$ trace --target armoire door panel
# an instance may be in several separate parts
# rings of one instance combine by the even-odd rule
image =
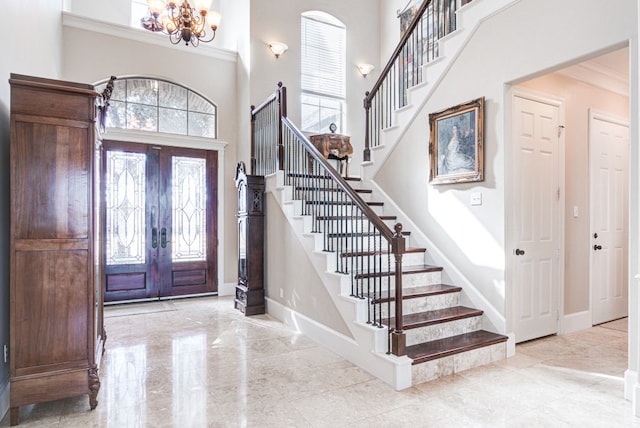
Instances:
[[[16,370],[36,366],[44,366],[71,361],[88,359],[87,335],[89,311],[85,305],[88,299],[86,283],[88,274],[87,251],[76,251],[17,251],[15,255],[15,265],[17,274],[14,279],[16,287],[12,299],[14,303],[16,320],[22,321],[14,326],[16,335],[15,340]]]
[[[88,132],[86,128],[72,128],[36,123],[15,122],[17,138],[24,141],[16,150],[13,158],[15,163],[14,172],[15,187],[30,190],[15,195],[14,204],[15,219],[14,224],[14,231],[16,238],[34,239],[60,238],[87,238],[89,225],[88,194],[89,176],[88,151],[86,144]]]

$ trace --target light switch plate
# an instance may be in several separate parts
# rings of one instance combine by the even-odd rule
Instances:
[[[477,193],[472,193],[470,197],[470,204],[473,206],[478,206],[482,205],[482,193],[476,192]]]

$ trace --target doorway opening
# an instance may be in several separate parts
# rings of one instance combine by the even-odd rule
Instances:
[[[629,118],[629,55],[628,46],[566,68],[518,83],[514,87],[514,93],[519,89],[562,99],[566,113],[564,123],[560,123],[558,132],[564,134],[565,154],[561,167],[562,192],[558,194],[561,208],[560,236],[564,250],[557,256],[561,266],[560,284],[557,290],[558,307],[556,332],[562,334],[584,329],[627,316],[628,279],[626,270],[628,229],[621,230],[619,226],[627,223],[623,217],[629,214],[624,197],[610,200],[608,195],[598,196],[592,191],[599,186],[603,190],[603,174],[618,183],[607,186],[608,192],[624,194],[628,179],[625,172],[616,167],[601,169],[595,161],[595,157],[612,157],[607,152],[590,147],[590,135],[599,137],[601,146],[612,148],[613,141],[620,141],[610,153],[618,155],[628,142],[628,129],[624,123]],[[615,229],[615,234],[624,236],[608,251],[604,251],[603,236],[599,228],[603,230]],[[523,298],[518,281],[513,281],[514,322],[518,323],[518,301]],[[603,316],[598,315],[598,304],[616,299],[617,310]],[[606,116],[616,118],[607,125],[593,122]],[[592,268],[597,265],[600,272],[610,272],[605,282]],[[518,247],[517,234],[512,232],[514,248]],[[618,253],[622,257],[601,257],[605,254]],[[627,167],[629,161],[622,159],[617,162]],[[513,231],[518,228],[518,219],[514,219]],[[513,127],[517,127],[514,107]],[[516,342],[533,338],[520,339],[516,334]],[[607,202],[598,201],[606,196]],[[608,221],[603,227],[603,219]]]

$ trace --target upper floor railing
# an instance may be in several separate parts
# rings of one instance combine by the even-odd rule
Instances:
[[[459,4],[466,4],[471,0],[424,0],[415,13],[408,27],[403,33],[400,41],[371,90],[364,97],[365,119],[366,123],[363,161],[371,161],[370,149],[381,144],[380,137],[381,130],[393,126],[393,112],[407,104],[407,89],[423,82],[422,66],[439,57],[439,39],[456,29],[456,11]]]
[[[284,154],[282,142],[282,131],[281,124],[282,118],[287,116],[287,110],[286,89],[280,81],[277,86],[277,90],[257,107],[251,105],[251,161],[250,163],[252,175],[269,175],[283,168],[284,164]]]

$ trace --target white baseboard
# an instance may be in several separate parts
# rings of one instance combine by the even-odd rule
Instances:
[[[590,311],[583,311],[572,314],[566,315],[562,318],[561,334],[566,334],[586,329],[592,327],[592,319]]]
[[[10,405],[10,398],[9,379],[7,378],[4,383],[0,384],[0,420],[2,420],[6,414],[9,409]]]
[[[515,333],[508,333],[507,336],[508,338],[506,346],[506,354],[507,358],[514,356],[515,356],[516,352],[516,350]]]
[[[325,326],[271,299],[266,298],[266,311],[270,315],[299,332],[304,334],[316,342],[377,377],[396,389],[400,390],[411,387],[411,361],[408,357],[384,356],[370,352],[364,352],[355,340]]]
[[[638,383],[639,379],[638,372],[628,369],[624,373],[624,396],[626,400],[633,402],[634,398],[634,389]]]
[[[224,283],[221,285],[219,285],[218,290],[218,296],[222,297],[225,296],[231,296],[235,295],[235,290],[236,284],[234,283]]]

